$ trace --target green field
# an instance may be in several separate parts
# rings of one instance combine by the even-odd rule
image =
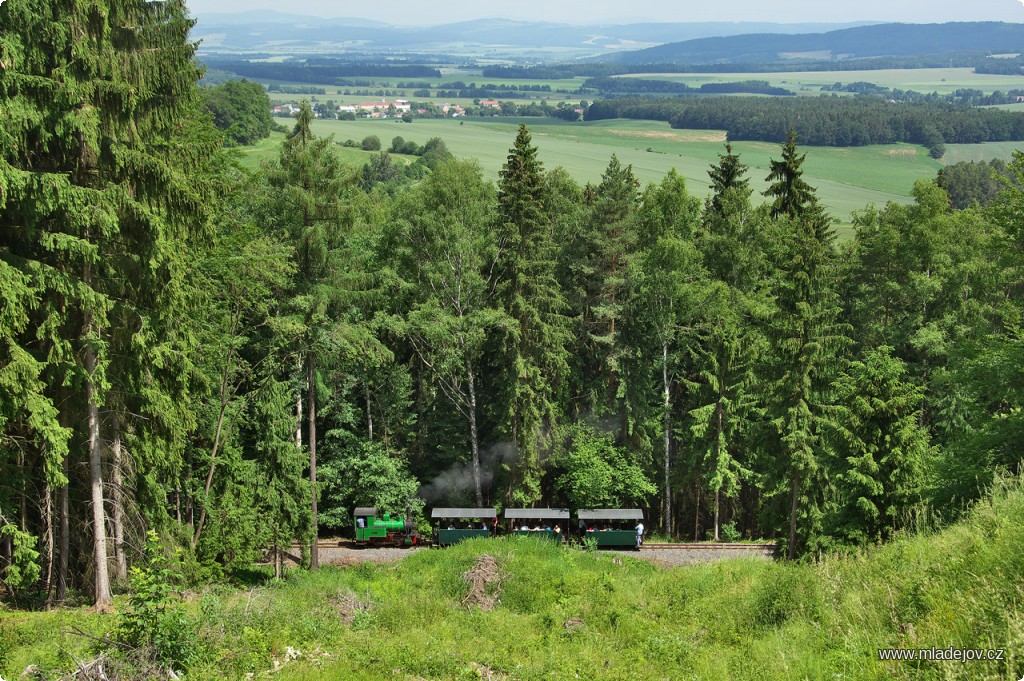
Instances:
[[[698,88],[703,83],[731,82],[747,80],[757,80],[768,81],[771,85],[785,88],[801,94],[818,95],[822,86],[836,83],[869,82],[882,86],[926,93],[935,92],[946,94],[962,88],[973,88],[989,93],[994,91],[1024,88],[1024,76],[978,74],[971,68],[934,68],[930,69],[900,69],[849,71],[818,71],[775,73],[705,73],[673,74],[669,73],[631,74],[627,77],[654,79],[685,83]]]
[[[562,165],[580,182],[598,182],[613,152],[625,163],[632,164],[637,177],[643,182],[659,181],[672,167],[686,177],[691,192],[704,197],[708,191],[707,169],[724,150],[724,132],[673,130],[664,122],[615,120],[589,123],[566,123],[547,118],[526,120],[547,169]],[[841,224],[849,224],[850,213],[872,203],[881,205],[888,201],[908,202],[914,181],[934,177],[941,164],[931,159],[923,148],[910,145],[895,145],[854,148],[807,147],[806,178],[817,189],[822,200]],[[479,159],[485,175],[495,181],[512,143],[519,120],[511,118],[492,119],[435,120],[419,119],[409,125],[392,120],[314,121],[314,131],[321,135],[334,134],[338,142],[350,139],[360,140],[370,134],[379,136],[386,148],[396,134],[420,144],[435,136],[443,138],[455,156]],[[751,168],[750,175],[755,191],[764,190],[769,159],[778,156],[779,145],[743,141],[733,146]]]
[[[1015,150],[1024,148],[1024,142],[991,142],[980,144],[952,144],[946,145],[946,152],[942,160],[944,164],[949,165],[959,162],[982,161],[990,161],[996,159],[1009,160]]]
[[[274,132],[267,138],[252,146],[241,149],[240,165],[250,170],[258,170],[262,162],[279,158],[281,144],[285,138],[285,133]],[[373,153],[357,149],[342,147],[338,147],[337,151],[345,164],[362,165],[368,162]],[[290,122],[286,119],[274,119],[278,122],[287,126]],[[389,137],[385,144],[391,142]],[[403,157],[395,157],[400,160]]]

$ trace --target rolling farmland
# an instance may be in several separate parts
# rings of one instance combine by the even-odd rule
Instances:
[[[663,122],[618,120],[576,124],[544,119],[526,119],[546,168],[563,166],[580,182],[597,182],[613,152],[625,163],[632,164],[640,182],[659,181],[672,167],[686,177],[690,191],[703,197],[708,191],[707,167],[724,151],[725,136],[721,131],[674,130]],[[871,203],[910,202],[910,190],[916,180],[933,178],[941,164],[928,157],[927,150],[907,144],[853,148],[807,147],[806,178],[817,189],[823,202],[842,225],[850,224],[850,213]],[[441,137],[455,156],[479,159],[485,176],[495,181],[514,138],[519,119],[418,120],[406,125],[393,120],[316,120],[312,126],[318,135],[334,135],[337,142],[377,135],[386,149],[395,135],[422,144],[432,137]],[[733,147],[751,168],[749,175],[756,192],[764,189],[769,159],[779,154],[778,145],[742,141]],[[255,157],[274,157],[277,143],[274,138],[257,146],[251,153]],[[370,154],[345,149],[354,163]]]

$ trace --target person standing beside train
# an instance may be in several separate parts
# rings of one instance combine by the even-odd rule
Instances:
[[[643,539],[644,526],[641,519],[636,526],[636,545],[638,549],[642,546]]]

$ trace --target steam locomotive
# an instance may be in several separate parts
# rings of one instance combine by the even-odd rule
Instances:
[[[386,513],[379,516],[375,507],[356,507],[353,512],[355,529],[355,543],[359,546],[385,546],[408,547],[417,545],[422,542],[408,513],[404,517],[391,515]]]

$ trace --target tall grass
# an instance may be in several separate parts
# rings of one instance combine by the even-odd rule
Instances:
[[[186,608],[198,626],[200,662],[188,670],[188,678],[242,678],[280,668],[276,676],[285,679],[845,679],[1020,679],[1024,664],[1024,484],[1017,478],[1002,481],[963,521],[946,529],[811,563],[784,564],[749,559],[663,570],[627,555],[574,551],[528,537],[472,541],[444,550],[419,551],[396,564],[321,569],[318,573],[292,572],[283,581],[245,590],[217,586],[188,596]],[[43,658],[48,673],[74,668],[57,646],[82,657],[90,652],[82,638],[59,634],[73,623],[98,636],[112,620],[78,611],[12,614],[0,620],[0,676],[17,678],[26,665]],[[484,552],[495,557],[503,573],[500,604],[489,612],[461,605],[468,587],[462,576]],[[879,662],[878,648],[949,648],[1004,648],[1003,661],[965,662]]]

